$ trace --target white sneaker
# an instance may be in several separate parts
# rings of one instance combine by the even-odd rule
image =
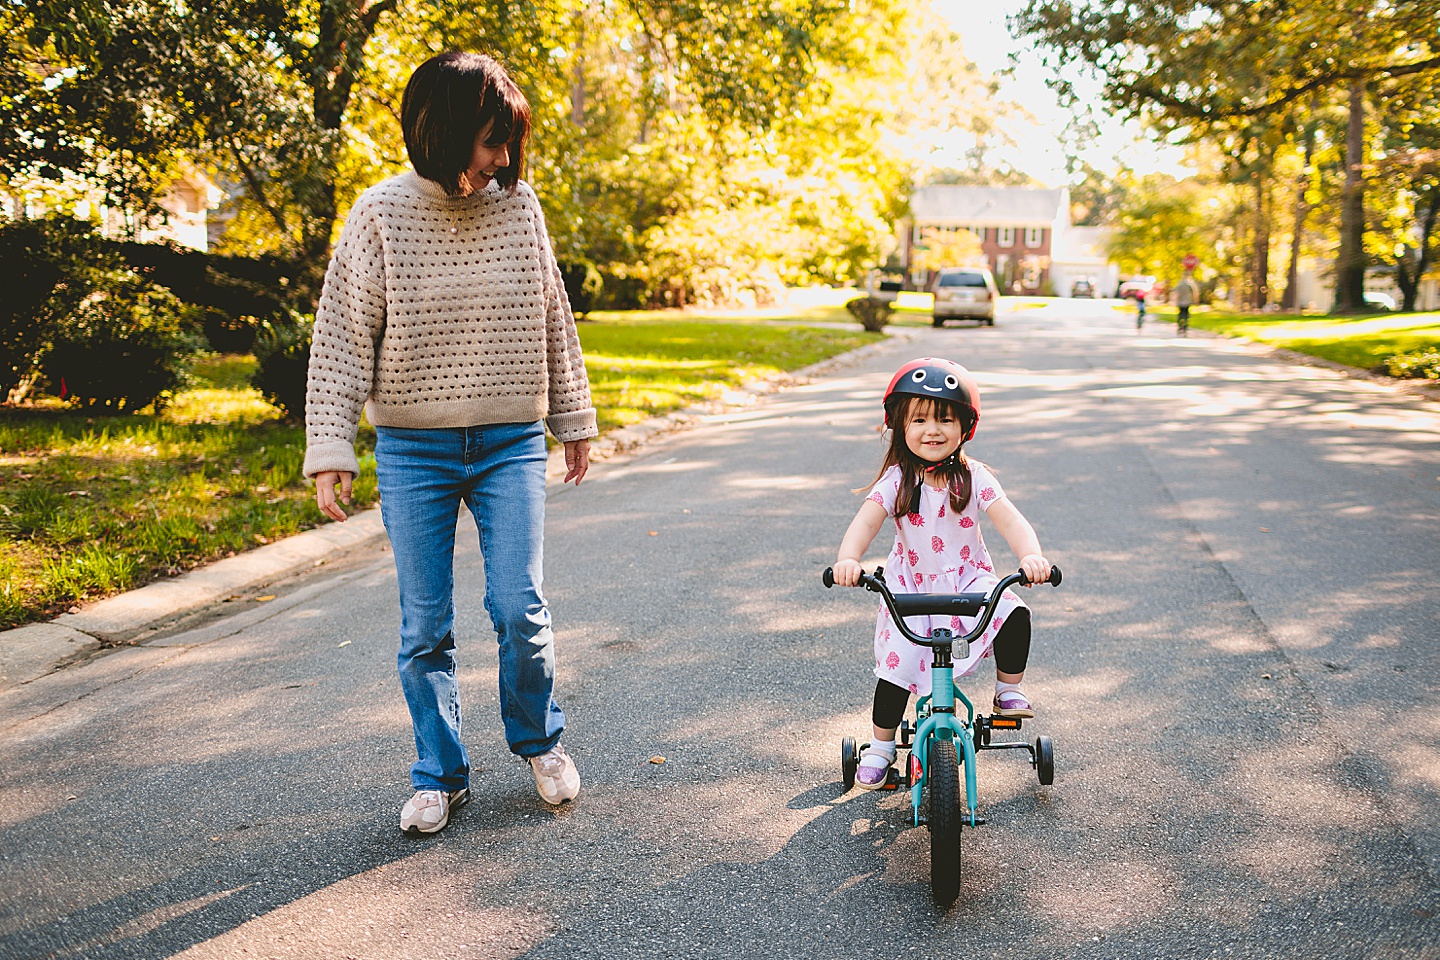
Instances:
[[[435,833],[447,826],[451,811],[463,805],[468,799],[468,788],[447,793],[437,790],[419,790],[406,802],[401,811],[400,824],[402,831],[412,836]]]
[[[549,751],[529,759],[539,794],[546,803],[557,805],[573,799],[579,793],[580,779],[574,763],[562,746],[558,744]]]

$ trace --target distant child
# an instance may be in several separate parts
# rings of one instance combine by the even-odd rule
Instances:
[[[1032,582],[1044,582],[1051,574],[1034,529],[1007,497],[985,464],[967,458],[962,446],[974,436],[981,411],[978,387],[965,367],[945,359],[920,358],[903,365],[893,377],[884,395],[885,424],[892,438],[878,478],[844,536],[834,568],[835,583],[855,587],[862,572],[860,559],[887,520],[895,524],[896,542],[886,562],[885,583],[895,593],[989,592],[998,582],[977,521],[982,510],[1020,560],[1020,568]],[[895,735],[911,694],[923,696],[930,692],[930,649],[909,643],[896,629],[882,604],[874,640],[876,686],[872,716],[874,736],[861,756],[855,782],[869,790],[883,786],[896,754]],[[1028,660],[1031,631],[1029,608],[1007,590],[984,636],[970,645],[969,656],[954,663],[955,676],[970,675],[993,650],[997,679],[992,711],[1001,716],[1028,718],[1036,714],[1020,686]],[[906,618],[910,627],[923,635],[935,625],[948,626],[959,634],[970,628],[959,618]],[[917,621],[946,621],[926,626]]]

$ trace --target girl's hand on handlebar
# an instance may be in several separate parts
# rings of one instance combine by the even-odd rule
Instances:
[[[864,571],[859,561],[851,559],[839,559],[833,566],[833,579],[836,584],[847,587],[853,587],[858,585],[860,576]]]
[[[1041,555],[1036,553],[1023,556],[1020,561],[1020,569],[1030,581],[1026,586],[1032,586],[1036,584],[1047,582],[1051,574],[1051,563]]]

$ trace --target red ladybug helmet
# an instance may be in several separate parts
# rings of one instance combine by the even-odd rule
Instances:
[[[886,424],[889,428],[889,402],[892,396],[902,395],[947,400],[958,405],[969,420],[962,442],[967,442],[974,436],[980,416],[980,395],[978,387],[968,370],[960,364],[945,359],[927,357],[913,360],[903,365],[892,378],[882,400],[886,406]]]

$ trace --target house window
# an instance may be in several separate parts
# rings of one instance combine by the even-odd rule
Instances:
[[[1000,247],[1005,248],[1013,247],[1015,243],[1015,227],[1000,227],[998,230],[998,243]]]
[[[970,229],[979,241],[984,242],[986,232],[986,228],[982,226],[975,226],[970,228]]]
[[[924,228],[918,222],[914,224],[912,231],[912,244],[924,244]]]
[[[1041,246],[1043,237],[1044,229],[1040,227],[1027,227],[1025,233],[1025,246],[1032,248]]]

